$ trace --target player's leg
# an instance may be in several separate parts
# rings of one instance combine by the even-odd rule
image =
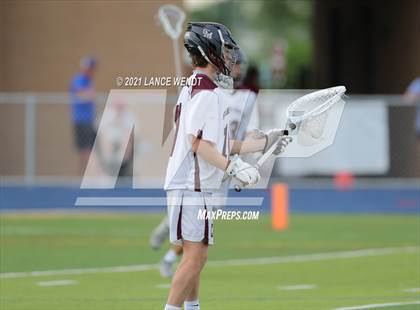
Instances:
[[[190,295],[193,289],[197,288],[201,271],[203,268],[207,259],[208,247],[207,245],[201,242],[193,242],[184,240],[183,245],[184,254],[179,265],[178,266],[173,279],[168,299],[167,304],[172,306],[181,307],[183,303]],[[195,299],[198,300],[198,295]]]
[[[168,194],[168,214],[170,226],[170,242],[177,245],[182,240],[183,250],[183,256],[173,278],[166,309],[176,309],[181,307],[184,302],[191,297],[198,299],[198,286],[200,273],[204,266],[207,259],[208,245],[213,244],[212,219],[204,218],[197,216],[204,210],[206,210],[206,204],[202,193],[187,191],[170,191]],[[199,309],[199,306],[197,306],[191,309]],[[171,306],[176,308],[170,308]]]
[[[176,245],[172,245],[168,251],[166,253],[162,259],[159,266],[160,273],[162,277],[172,277],[173,275],[173,266],[176,262],[178,257],[182,254],[183,251],[181,246]]]
[[[169,225],[168,218],[166,215],[159,224],[152,232],[149,242],[151,247],[156,250],[161,248],[165,240],[169,235]]]
[[[199,287],[200,279],[198,278],[196,284],[195,282],[191,290],[184,303],[184,310],[198,310],[200,309],[199,298]]]
[[[87,166],[94,143],[95,142],[96,134],[93,124],[75,124],[75,135],[76,143],[79,153],[79,171],[82,176]]]

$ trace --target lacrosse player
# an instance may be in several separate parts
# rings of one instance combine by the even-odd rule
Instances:
[[[242,51],[238,50],[236,62],[232,70],[232,76],[234,89],[226,92],[230,119],[230,136],[240,140],[244,139],[245,128],[249,132],[255,130],[259,127],[258,110],[255,104],[256,98],[256,93],[244,88],[242,84],[246,62],[245,57]],[[172,277],[173,273],[173,266],[176,262],[178,257],[182,254],[182,247],[176,245],[172,245],[160,262],[159,266],[159,270],[162,277]],[[149,240],[150,246],[154,249],[160,249],[163,243],[169,234],[169,223],[166,215],[157,227],[153,230]],[[220,194],[220,197],[227,198],[228,192],[229,182],[227,182]],[[226,84],[224,88],[229,88],[232,86]]]
[[[180,310],[183,304],[185,310],[200,309],[198,297],[200,274],[207,260],[208,245],[213,245],[213,224],[211,218],[202,218],[198,215],[212,210],[211,198],[212,194],[218,192],[225,175],[236,178],[245,185],[251,185],[259,182],[260,174],[255,167],[241,160],[237,154],[250,153],[268,150],[273,144],[277,143],[279,154],[285,145],[277,142],[284,136],[282,131],[274,130],[260,139],[239,141],[229,139],[229,112],[224,93],[217,84],[229,80],[238,47],[225,25],[210,23],[189,23],[184,38],[184,44],[191,57],[194,69],[193,78],[201,78],[200,83],[194,86],[185,86],[182,90],[177,103],[175,115],[175,137],[168,164],[165,185],[167,194],[170,243],[183,247],[183,257],[175,272],[165,310]]]

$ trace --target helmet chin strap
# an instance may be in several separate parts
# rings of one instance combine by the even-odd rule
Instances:
[[[232,77],[220,73],[216,75],[216,78],[214,82],[220,87],[224,89],[233,89],[234,87],[234,82]]]
[[[203,50],[201,46],[199,44],[197,47],[200,52],[204,58],[207,62],[212,63],[206,55]]]

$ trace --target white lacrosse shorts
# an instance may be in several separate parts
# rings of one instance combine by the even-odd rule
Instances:
[[[210,194],[188,190],[167,190],[167,204],[170,233],[170,243],[177,245],[182,245],[182,241],[185,240],[193,242],[202,242],[209,245],[213,245],[213,221],[211,216],[203,216],[207,211],[210,212],[213,210],[212,206],[208,205]]]

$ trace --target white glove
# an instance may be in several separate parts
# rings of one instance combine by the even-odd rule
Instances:
[[[261,139],[266,137],[266,135],[263,131],[258,129],[254,129],[254,130],[247,132],[246,138],[257,140],[257,139]]]
[[[245,185],[249,185],[257,183],[261,177],[258,169],[251,165],[241,160],[237,154],[231,160],[226,170],[227,175],[236,177],[239,180]]]
[[[274,155],[278,155],[284,151],[288,144],[292,141],[292,137],[291,137],[287,135],[287,131],[279,129],[272,129],[265,134],[266,139],[266,143],[263,152],[264,154],[275,142],[276,144],[279,139],[282,139],[281,140],[278,144],[277,148],[275,149],[273,153]]]

